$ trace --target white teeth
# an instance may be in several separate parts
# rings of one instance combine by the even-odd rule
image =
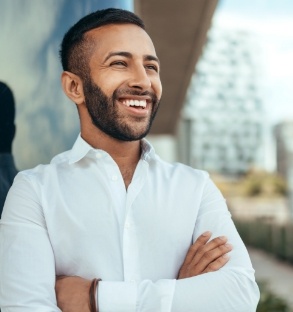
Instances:
[[[140,100],[142,101],[136,100],[127,100],[123,101],[124,104],[129,107],[129,106],[133,106],[145,108],[146,106],[146,100]]]

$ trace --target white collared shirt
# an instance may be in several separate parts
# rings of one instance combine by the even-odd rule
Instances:
[[[142,141],[143,153],[127,191],[117,164],[106,151],[94,149],[79,136],[72,150],[56,156],[49,165],[41,165],[18,174],[6,200],[0,226],[0,305],[3,312],[46,312],[61,311],[57,308],[54,288],[56,275],[75,275],[90,279],[103,278],[99,285],[98,296],[100,312],[169,312],[225,312],[251,312],[256,310],[259,294],[249,256],[233,224],[224,199],[206,173],[180,164],[168,164],[160,159],[146,140]],[[212,231],[214,237],[226,234],[234,248],[230,255],[230,261],[219,271],[185,279],[175,280],[190,245],[201,234],[207,230]]]

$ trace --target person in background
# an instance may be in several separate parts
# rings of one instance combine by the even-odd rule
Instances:
[[[61,57],[63,68],[61,79],[64,92],[76,104],[80,120],[80,134],[71,150],[57,155],[49,165],[41,165],[18,174],[7,197],[0,226],[0,302],[4,312],[59,312],[135,312],[254,312],[259,298],[259,293],[248,253],[232,221],[224,199],[206,172],[180,164],[170,164],[160,159],[149,142],[145,139],[160,104],[162,89],[160,78],[160,63],[153,44],[141,19],[131,12],[117,9],[106,9],[89,14],[76,23],[65,35],[61,47]]]
[[[12,153],[12,145],[15,134],[16,127],[14,122],[15,116],[15,104],[13,94],[10,88],[4,83],[0,81],[0,216],[1,218],[2,211],[7,194],[13,182],[15,175],[17,174],[17,170],[14,163],[14,159]]]

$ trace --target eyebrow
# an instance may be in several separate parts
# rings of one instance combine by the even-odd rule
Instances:
[[[119,51],[115,52],[110,52],[106,57],[104,61],[105,62],[109,59],[114,56],[122,56],[130,59],[134,56],[129,52]],[[151,55],[144,55],[144,60],[147,61],[156,61],[159,65],[160,63],[158,57]]]

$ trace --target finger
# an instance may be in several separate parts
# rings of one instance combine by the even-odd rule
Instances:
[[[199,247],[191,262],[194,265],[199,262],[200,259],[207,253],[212,250],[216,249],[221,246],[225,245],[227,242],[227,237],[223,236],[219,236],[221,237],[217,237],[212,240],[208,242],[204,245],[199,246]]]
[[[202,272],[205,273],[214,272],[219,270],[221,268],[228,262],[230,258],[229,255],[225,254],[214,261],[208,265],[206,269]]]
[[[195,256],[191,264],[192,267],[194,267],[201,272],[205,270],[209,265],[219,258],[223,256],[232,250],[232,245],[227,243],[222,245],[221,245],[211,250],[209,250],[200,255],[200,253]]]
[[[210,238],[212,234],[210,231],[206,231],[208,232],[205,232],[197,238],[197,239],[193,245],[192,244],[188,251],[184,261],[183,266],[189,264],[192,260],[200,247],[205,245],[208,241]]]

